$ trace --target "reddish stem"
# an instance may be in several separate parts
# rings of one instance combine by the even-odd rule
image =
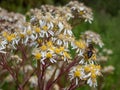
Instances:
[[[50,89],[55,82],[66,72],[68,72],[72,66],[73,66],[77,63],[79,58],[75,58],[73,62],[70,64],[69,65],[66,69],[61,72],[60,73],[56,79],[49,84],[48,82],[48,85],[46,86],[46,90],[50,90]]]
[[[22,85],[23,89],[28,82],[31,77],[32,75],[33,77],[33,75],[36,71],[36,69],[34,69],[34,70],[25,80],[22,84],[21,87]]]

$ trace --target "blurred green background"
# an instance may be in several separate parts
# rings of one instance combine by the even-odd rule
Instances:
[[[106,48],[114,50],[113,51],[113,53],[110,58],[106,64],[107,65],[111,65],[115,66],[115,70],[114,73],[105,78],[104,82],[104,86],[103,90],[120,90],[120,0],[78,0],[85,3],[85,5],[86,5],[92,8],[94,13],[94,20],[92,24],[84,23],[75,28],[78,29],[74,32],[77,37],[79,33],[86,30],[92,30],[99,33],[101,36]],[[30,8],[40,7],[40,5],[45,4],[59,5],[63,5],[70,1],[68,0],[0,0],[0,7],[2,7],[10,11],[18,12],[21,13],[25,14]],[[89,87],[87,86],[83,86],[83,87],[79,89],[79,88],[76,90],[89,90]]]

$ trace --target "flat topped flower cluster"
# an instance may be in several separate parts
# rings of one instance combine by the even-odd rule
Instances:
[[[50,79],[50,77],[54,79],[51,81],[53,81],[57,79],[57,77],[60,77],[63,73],[68,72],[69,79],[71,83],[70,88],[73,84],[72,83],[74,83],[76,87],[80,85],[81,82],[90,86],[96,87],[97,85],[97,76],[101,76],[101,69],[100,65],[97,64],[96,59],[97,58],[95,45],[96,46],[97,45],[101,47],[103,46],[103,44],[99,35],[99,34],[95,33],[91,31],[86,31],[85,33],[81,34],[78,40],[75,37],[72,30],[77,23],[74,22],[78,22],[80,23],[84,22],[87,22],[92,23],[93,20],[92,11],[91,9],[87,7],[82,3],[80,3],[76,1],[72,1],[62,7],[58,7],[47,5],[41,6],[41,8],[39,9],[31,9],[29,13],[30,19],[31,20],[27,22],[24,18],[20,23],[19,18],[18,18],[13,22],[15,26],[13,26],[14,28],[9,30],[3,26],[5,23],[3,22],[7,22],[12,25],[12,21],[7,21],[6,17],[2,16],[0,19],[3,23],[0,27],[4,27],[4,31],[1,28],[0,35],[0,53],[6,54],[9,53],[14,53],[21,45],[25,47],[27,47],[33,51],[25,54],[31,56],[35,60],[41,64],[39,65],[47,66],[45,67],[50,68],[55,67],[58,71],[54,78],[53,77],[54,75],[49,74],[47,73],[49,69],[46,69],[46,72],[43,77],[47,75],[48,74]],[[50,87],[51,84],[47,83],[48,79],[44,79],[46,83],[46,87]],[[71,50],[73,50],[75,54],[73,55],[75,56],[72,55]],[[40,68],[42,72],[42,70],[37,63],[36,67]],[[62,72],[61,70],[63,66],[65,68]]]

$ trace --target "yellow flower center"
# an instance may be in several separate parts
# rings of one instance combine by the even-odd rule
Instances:
[[[53,45],[52,41],[48,41],[50,42],[47,42],[47,46],[50,47]]]
[[[20,32],[20,37],[23,38],[25,38],[25,34],[21,33]]]
[[[91,76],[92,79],[96,79],[96,74],[92,73]]]
[[[36,53],[35,55],[35,59],[37,59],[37,60],[41,58],[41,54],[40,53]]]
[[[11,34],[11,35],[6,36],[7,41],[10,42],[17,36],[15,34]]]
[[[75,41],[75,44],[81,49],[85,49],[86,45],[85,46],[85,41],[84,43],[81,39],[80,41]]]
[[[82,11],[80,11],[79,14],[82,15],[85,13]]]
[[[88,66],[87,66],[83,69],[87,72],[91,71],[90,70],[90,67]]]
[[[40,49],[44,51],[48,48],[44,45],[39,48],[42,48]]]
[[[75,78],[76,77],[80,77],[81,75],[80,71],[78,70],[77,69],[74,73]]]
[[[96,82],[96,76],[97,78],[96,74],[92,73],[91,76],[93,82]]]
[[[96,68],[94,64],[90,64],[90,66],[89,67],[93,70]]]
[[[40,31],[41,31],[39,27],[36,27],[35,30],[36,33],[40,33]]]
[[[60,49],[56,48],[55,51],[55,53],[59,54],[61,51]]]
[[[55,48],[51,46],[49,49],[53,51],[55,50]]]
[[[5,38],[8,34],[7,32],[3,32],[2,34]]]
[[[9,36],[6,37],[6,38],[8,42],[11,42],[13,39],[13,37]]]
[[[32,34],[32,31],[31,30],[27,30],[27,34],[30,35]]]
[[[46,56],[48,58],[52,58],[52,54],[51,53],[47,53]]]
[[[94,53],[91,58],[92,60],[96,60],[96,55]]]
[[[48,26],[43,26],[42,29],[46,31],[48,30]]]
[[[58,27],[56,26],[52,29],[56,31],[58,30]]]
[[[40,43],[43,41],[41,39],[37,39],[37,42]]]
[[[13,38],[15,38],[17,36],[14,34],[9,35]]]
[[[69,54],[67,52],[63,52],[64,56],[70,59],[71,58]]]
[[[102,68],[100,67],[102,66],[98,65],[97,64],[96,69],[100,69],[99,70]]]
[[[60,50],[63,51],[64,51],[64,47],[60,47]]]

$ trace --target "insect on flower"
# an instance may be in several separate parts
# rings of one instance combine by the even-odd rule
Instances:
[[[86,49],[84,55],[86,59],[89,59],[95,55],[95,50],[92,43],[90,43]]]

